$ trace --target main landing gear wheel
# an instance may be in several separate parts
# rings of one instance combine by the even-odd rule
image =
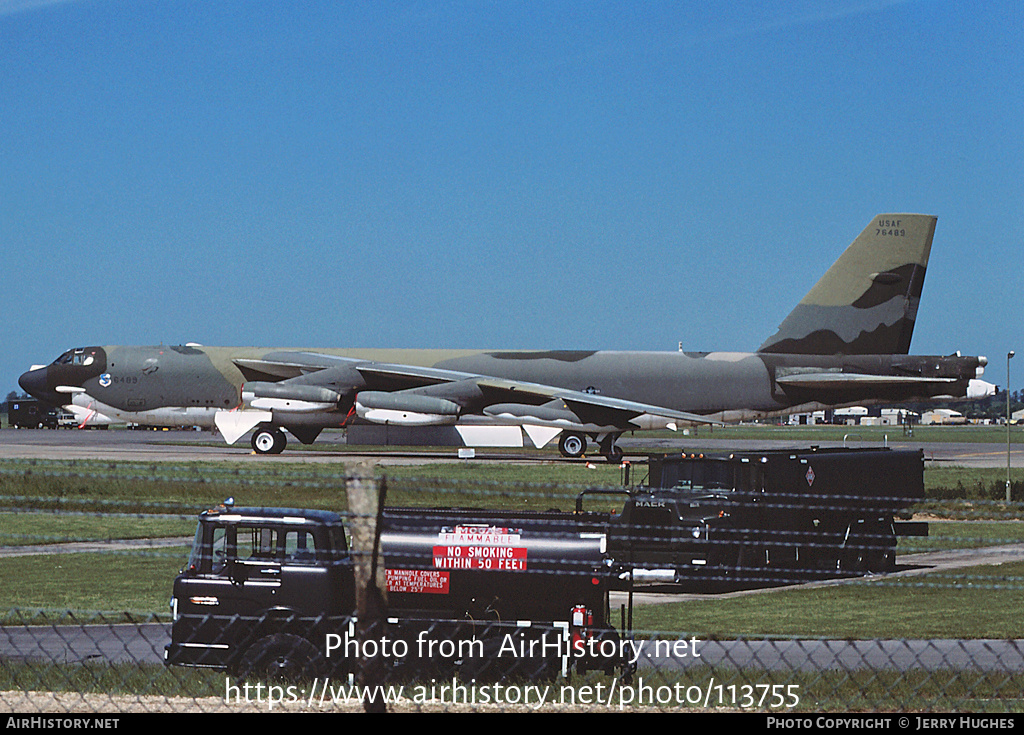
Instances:
[[[624,456],[624,453],[622,449],[616,445],[613,445],[609,450],[601,452],[608,462],[614,464],[621,464]]]
[[[564,457],[573,458],[578,458],[583,456],[587,446],[587,441],[584,435],[569,432],[562,435],[559,440],[559,451]]]
[[[615,444],[621,434],[615,434],[611,434],[602,439],[599,445],[601,453],[609,463],[617,464],[621,464],[624,454],[622,449]]]
[[[251,444],[254,451],[258,454],[280,454],[285,448],[287,443],[287,439],[284,433],[280,428],[260,425],[253,434]]]

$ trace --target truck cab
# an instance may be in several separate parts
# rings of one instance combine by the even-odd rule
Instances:
[[[459,672],[477,678],[537,675],[596,669],[611,671],[624,665],[620,636],[608,622],[612,574],[603,534],[581,531],[573,514],[454,509],[386,508],[380,515],[380,564],[383,568],[383,611],[372,635],[374,646],[392,651],[387,667],[416,675]],[[166,664],[220,668],[241,676],[312,677],[350,672],[359,658],[347,644],[363,634],[357,616],[355,570],[342,515],[328,511],[281,508],[236,508],[228,503],[200,514],[191,556],[173,585],[171,642],[165,649]],[[457,654],[447,655],[453,641],[460,641]],[[531,655],[504,654],[523,650],[530,647]]]
[[[188,563],[174,582],[172,601],[172,641],[166,652],[167,663],[235,668],[253,640],[273,635],[315,636],[316,620],[351,615],[354,596],[353,574],[342,517],[334,512],[277,508],[238,509],[225,505],[201,513]]]

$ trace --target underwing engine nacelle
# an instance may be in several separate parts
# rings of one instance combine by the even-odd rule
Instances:
[[[457,422],[461,408],[458,403],[442,398],[412,393],[399,392],[363,391],[356,395],[355,408],[358,417],[374,423],[409,426],[452,425]]]
[[[286,439],[280,427],[285,425],[305,443],[312,443],[325,424],[322,418],[332,415],[342,399],[342,394],[325,387],[283,382],[279,383],[254,381],[244,384],[241,391],[242,405],[234,410],[216,411],[214,423],[228,444],[233,444],[248,431],[257,429],[252,440],[253,450],[260,454],[277,454],[284,450]]]
[[[302,413],[329,410],[337,407],[342,395],[325,387],[309,385],[265,382],[251,382],[244,385],[242,391],[242,403],[247,407],[259,410]]]

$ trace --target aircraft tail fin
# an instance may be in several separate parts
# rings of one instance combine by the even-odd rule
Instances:
[[[876,216],[782,323],[777,333],[762,344],[758,351],[770,353],[831,355],[840,354],[908,354],[937,218],[930,215],[908,214],[882,214]]]

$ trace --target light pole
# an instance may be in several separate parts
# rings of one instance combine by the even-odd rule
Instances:
[[[1010,361],[1016,353],[1012,350],[1007,353],[1007,374],[1006,397],[1006,426],[1007,460],[1006,491],[1006,502],[1009,503],[1011,499],[1011,482],[1010,475],[1011,465],[1010,442],[1010,421],[1011,417],[1010,408]]]

